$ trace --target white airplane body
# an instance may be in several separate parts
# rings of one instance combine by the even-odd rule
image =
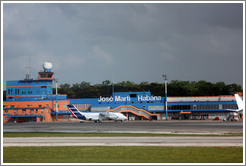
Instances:
[[[112,113],[110,112],[96,113],[80,112],[74,105],[70,104],[69,104],[66,106],[70,109],[69,110],[73,117],[81,120],[88,120],[97,122],[101,122],[103,120],[111,120],[120,121],[124,121],[128,118],[126,116],[121,113]]]

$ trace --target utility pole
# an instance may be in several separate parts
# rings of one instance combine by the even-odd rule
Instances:
[[[164,79],[165,87],[165,98],[164,96],[165,109],[164,109],[166,113],[166,120],[168,120],[168,115],[167,102],[167,76],[166,75],[162,75],[163,79]]]
[[[58,92],[57,91],[57,84],[58,80],[56,79],[53,80],[56,82],[56,121],[58,121],[58,110],[57,97]]]

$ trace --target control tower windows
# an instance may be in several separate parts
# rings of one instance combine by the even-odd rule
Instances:
[[[44,80],[52,80],[53,78],[54,73],[52,72],[39,72],[39,79]]]
[[[47,78],[52,78],[53,74],[47,74]]]
[[[40,78],[46,78],[46,73],[41,73],[40,76]]]

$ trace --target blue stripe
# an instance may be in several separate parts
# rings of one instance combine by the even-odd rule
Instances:
[[[81,114],[76,108],[76,107],[72,105],[68,105],[68,108],[73,112],[75,116],[77,116],[78,119],[82,119],[84,120],[87,118]]]

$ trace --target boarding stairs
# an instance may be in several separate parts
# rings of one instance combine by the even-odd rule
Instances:
[[[145,117],[147,119],[151,120],[152,118],[152,116],[156,116],[160,114],[152,114],[147,111],[143,109],[140,109],[136,107],[129,105],[125,105],[127,106],[120,106],[114,109],[109,110],[108,112],[117,112],[121,113],[126,112],[130,112],[136,115]]]
[[[235,120],[234,115],[233,113],[229,113],[227,117],[226,116],[226,121],[234,121]]]

